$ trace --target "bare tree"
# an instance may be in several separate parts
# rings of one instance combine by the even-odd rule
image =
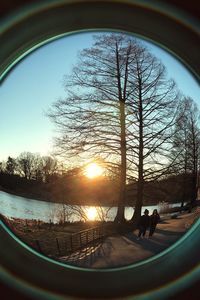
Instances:
[[[60,156],[73,157],[77,161],[78,157],[82,160],[101,156],[109,168],[119,170],[119,195],[116,222],[124,222],[124,210],[126,202],[126,189],[127,177],[137,178],[138,186],[138,192],[136,204],[135,219],[139,217],[143,200],[143,192],[144,178],[149,180],[161,173],[161,168],[157,169],[160,163],[163,172],[166,162],[160,158],[164,156],[162,151],[166,148],[170,133],[170,129],[173,125],[176,95],[175,84],[171,81],[167,81],[164,68],[160,62],[148,52],[146,48],[138,40],[123,34],[102,34],[94,36],[94,46],[80,52],[77,63],[70,75],[65,77],[65,87],[68,97],[59,100],[54,104],[48,115],[56,125],[60,135],[56,139],[57,152]]]
[[[15,171],[16,173],[17,164],[16,160],[13,158],[9,156],[6,163],[5,169],[6,173],[11,174],[9,175],[14,175]]]
[[[179,111],[177,116],[175,130],[173,138],[173,148],[171,152],[171,159],[173,162],[173,166],[172,170],[176,175],[179,174],[182,176],[182,191],[183,189],[182,204],[183,207],[185,201],[190,199],[192,203],[196,199],[197,195],[198,166],[199,164],[200,139],[199,120],[200,115],[197,106],[193,100],[189,97],[185,97],[180,104]],[[188,191],[188,186],[190,186],[190,191]]]
[[[41,158],[42,162],[42,172],[44,179],[45,182],[49,182],[51,176],[55,174],[58,169],[58,163],[56,159],[51,157],[52,156],[45,156]]]
[[[185,100],[189,102],[189,104],[190,108],[188,121],[189,129],[189,135],[188,137],[190,146],[189,151],[189,166],[191,171],[192,177],[192,187],[193,191],[191,199],[191,204],[195,201],[197,197],[198,181],[198,167],[199,163],[200,147],[200,136],[199,121],[200,115],[197,106],[191,98]]]
[[[171,138],[176,117],[179,95],[173,80],[168,80],[166,74],[165,66],[144,47],[140,47],[135,51],[132,64],[130,66],[131,70],[128,82],[132,85],[131,100],[127,102],[127,115],[126,119],[127,129],[127,153],[128,169],[130,173],[129,179],[137,181],[137,197],[134,214],[132,220],[137,221],[141,214],[141,208],[143,204],[144,192],[144,184],[156,180],[165,174],[168,170],[168,154],[171,148]]]
[[[23,176],[27,179],[38,179],[40,176],[41,178],[41,167],[42,169],[41,159],[40,155],[36,153],[26,152],[22,152],[17,158],[18,173]]]
[[[2,161],[1,163],[0,161],[0,171],[1,173],[5,173],[6,171],[6,161]]]
[[[135,41],[128,38],[124,35],[111,34],[94,37],[95,41],[94,46],[81,52],[79,57],[79,61],[73,69],[72,74],[65,78],[65,86],[68,96],[66,99],[57,101],[49,115],[60,130],[61,135],[56,140],[56,144],[59,150],[57,154],[75,157],[80,156],[89,158],[93,157],[96,158],[101,154],[102,159],[113,165],[120,166],[120,187],[118,211],[116,220],[120,222],[124,220],[124,213],[126,181],[126,136],[125,113],[125,104],[129,95],[128,90],[130,87],[128,83],[128,75],[129,71],[128,66],[131,61],[135,48],[139,46]]]
[[[60,203],[58,208],[57,206],[57,211],[56,213],[58,220],[59,223],[65,225],[66,222],[70,222],[74,215],[73,206],[64,204],[63,202],[61,205]]]

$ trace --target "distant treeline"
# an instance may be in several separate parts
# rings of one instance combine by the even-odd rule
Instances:
[[[0,174],[0,185],[3,190],[14,194],[23,196],[28,198],[32,198],[40,200],[56,202],[70,204],[116,206],[118,202],[119,189],[119,185],[116,180],[108,177],[101,177],[92,180],[82,175],[78,175],[77,171],[75,172],[69,171],[64,174],[55,174],[51,176],[47,182],[40,180],[32,179],[28,179],[19,175],[2,172]],[[145,182],[144,187],[144,205],[153,204],[163,201],[171,203],[187,201],[190,201],[193,195],[192,184],[192,178],[191,174],[185,175],[186,174],[169,176],[167,178],[152,182]],[[129,207],[134,205],[137,197],[137,183],[132,183],[126,185],[126,203]]]

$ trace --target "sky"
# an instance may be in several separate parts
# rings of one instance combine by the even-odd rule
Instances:
[[[50,155],[53,150],[53,136],[56,136],[56,130],[53,124],[45,114],[51,106],[52,103],[66,95],[63,86],[63,79],[64,75],[69,73],[76,61],[78,51],[91,46],[93,41],[92,37],[95,32],[88,32],[69,35],[53,41],[37,49],[23,59],[10,73],[3,82],[0,88],[1,114],[0,121],[0,161],[7,160],[8,155],[15,158],[22,152],[27,151],[34,153],[39,153],[42,155]],[[190,96],[197,104],[200,108],[200,87],[193,77],[181,63],[180,63],[172,56],[165,51],[151,43],[145,42],[152,53],[159,58],[166,67],[169,76],[175,80],[179,88],[186,96]]]

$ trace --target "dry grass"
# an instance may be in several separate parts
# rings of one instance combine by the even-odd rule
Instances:
[[[24,242],[33,248],[37,251],[42,253],[48,256],[54,257],[58,257],[62,255],[65,255],[68,250],[69,252],[70,236],[73,234],[87,229],[97,227],[103,224],[100,222],[85,222],[67,223],[63,225],[50,223],[45,223],[40,221],[32,220],[28,220],[13,218],[5,218],[4,216],[4,221],[14,234]],[[115,226],[111,223],[107,223],[105,227],[106,227],[106,235],[113,234],[115,231]]]

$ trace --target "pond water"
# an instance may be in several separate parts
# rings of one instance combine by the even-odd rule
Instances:
[[[0,192],[0,213],[6,217],[27,219],[31,219],[40,220],[46,222],[50,220],[54,222],[58,222],[63,214],[65,213],[66,220],[72,222],[82,220],[85,214],[86,218],[91,211],[91,207],[87,206],[70,206],[57,203],[48,202],[31,199],[14,195],[1,191]],[[105,207],[95,207],[96,213],[96,218],[94,215],[91,217],[95,217],[95,219],[101,219],[103,215],[106,221],[112,221],[116,215],[117,207],[111,207],[113,208]],[[125,216],[127,220],[131,219],[133,212],[133,207],[125,207]],[[158,204],[153,206],[144,206],[143,209],[148,208],[151,215],[153,209],[157,208],[159,210]],[[178,204],[172,204],[173,206]]]

